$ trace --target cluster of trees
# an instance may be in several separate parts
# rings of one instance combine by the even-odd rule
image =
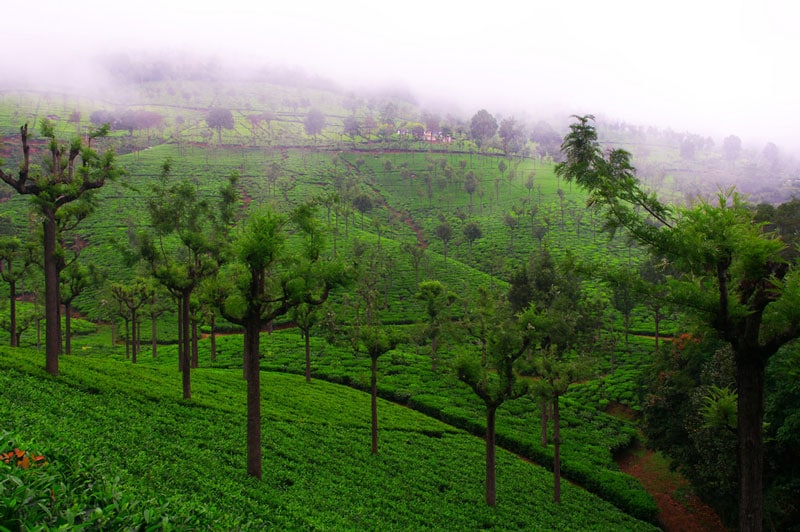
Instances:
[[[761,530],[765,519],[764,470],[774,471],[783,483],[770,482],[770,500],[778,500],[794,479],[779,472],[798,443],[790,431],[793,421],[779,402],[793,402],[798,394],[789,381],[767,371],[774,356],[787,369],[794,359],[781,350],[800,334],[800,316],[794,303],[800,295],[800,279],[795,270],[798,200],[777,207],[748,205],[734,190],[722,191],[715,202],[700,201],[683,209],[670,206],[644,190],[625,150],[602,151],[590,116],[578,117],[563,142],[564,161],[556,167],[559,178],[582,187],[609,230],[622,232],[652,255],[636,279],[622,271],[608,272],[613,304],[626,322],[635,303],[632,291],[646,292],[657,316],[663,301],[696,317],[706,334],[675,341],[655,366],[644,424],[654,444],[681,457],[698,484],[734,480],[738,490],[738,519],[741,530]],[[239,207],[237,175],[221,184],[216,202],[200,196],[194,183],[173,177],[168,160],[146,201],[150,230],[133,235],[127,254],[137,278],[108,287],[131,329],[127,334],[136,361],[141,312],[148,307],[155,321],[157,286],[173,298],[179,325],[179,356],[184,398],[191,399],[191,368],[196,366],[196,317],[209,309],[244,330],[243,368],[248,401],[248,474],[261,477],[261,436],[258,333],[280,316],[291,316],[306,337],[307,376],[310,380],[308,341],[311,327],[321,319],[316,310],[335,288],[357,278],[357,321],[346,329],[352,346],[372,358],[372,452],[378,449],[376,386],[378,358],[403,341],[381,325],[380,281],[387,277],[379,250],[354,243],[352,270],[335,258],[340,215],[344,216],[346,234],[349,217],[372,211],[376,203],[336,171],[332,176],[336,192],[318,202],[334,214],[332,257],[324,253],[325,233],[310,203],[285,213],[257,209],[245,217]],[[559,501],[559,398],[587,371],[602,331],[605,304],[582,292],[581,271],[570,257],[557,265],[544,246],[513,276],[508,294],[483,290],[478,301],[460,302],[439,281],[419,281],[418,265],[425,249],[417,243],[405,246],[417,272],[418,299],[424,302],[427,320],[423,336],[429,342],[433,370],[445,328],[457,321],[465,349],[455,366],[457,375],[484,403],[486,410],[486,503],[495,505],[494,420],[498,406],[523,395],[533,395],[541,406],[541,420],[554,422],[554,498]],[[42,247],[31,248],[12,238],[0,240],[0,274],[11,290],[12,321],[17,282],[37,263],[45,276],[46,370],[56,376],[62,346],[60,313],[88,286],[98,283],[97,274],[79,262],[80,245],[68,236],[93,210],[92,192],[121,174],[112,151],[98,153],[90,142],[108,133],[107,125],[67,144],[56,141],[53,124],[44,121],[41,134],[50,141],[41,166],[32,162],[27,127],[20,128],[23,159],[17,175],[0,170],[0,178],[18,193],[32,197]],[[473,119],[475,141],[488,142],[496,133],[511,150],[523,130],[511,119],[499,125],[485,110]],[[737,448],[737,465],[713,463],[711,449]],[[765,465],[764,419],[766,411],[777,426],[768,444],[775,461]],[[453,230],[444,219],[433,234],[442,241],[444,258]],[[470,243],[482,237],[478,224],[467,223],[462,234]],[[681,430],[701,425],[731,436]],[[310,111],[306,126],[310,135],[318,125]],[[513,237],[516,214],[505,213]],[[475,181],[464,171],[464,190]],[[12,323],[12,346],[18,337]],[[279,180],[280,167],[270,168]]]
[[[97,110],[91,113],[90,118],[91,123],[96,127],[101,127],[107,123],[112,130],[128,131],[131,135],[136,131],[146,131],[149,137],[150,130],[160,129],[164,124],[164,116],[155,111],[130,109],[129,110],[119,111]]]
[[[602,212],[611,230],[623,230],[658,260],[670,265],[676,272],[668,284],[667,299],[692,313],[730,349],[737,397],[735,419],[737,435],[738,524],[740,530],[762,530],[764,522],[764,451],[765,371],[770,358],[800,334],[800,315],[795,304],[800,294],[800,279],[794,266],[784,255],[786,244],[754,219],[754,210],[733,190],[719,192],[716,203],[701,201],[687,208],[678,209],[662,202],[642,188],[631,163],[629,153],[618,149],[604,152],[600,147],[591,116],[581,116],[573,123],[563,145],[566,160],[557,166],[557,173],[565,180],[576,183],[588,192],[590,205]],[[726,393],[709,399],[708,412],[725,410],[730,402]]]

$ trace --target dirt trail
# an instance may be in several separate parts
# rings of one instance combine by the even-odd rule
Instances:
[[[617,463],[622,471],[640,480],[645,488],[654,498],[660,510],[659,518],[664,529],[668,532],[705,531],[722,532],[726,530],[713,509],[692,493],[689,483],[678,474],[669,470],[668,466],[658,459],[654,452],[637,443],[634,447],[617,458]]]

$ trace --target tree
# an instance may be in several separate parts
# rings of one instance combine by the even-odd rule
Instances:
[[[27,124],[20,128],[23,158],[16,178],[0,168],[0,178],[19,194],[29,195],[34,199],[35,211],[40,217],[43,230],[43,260],[45,283],[45,306],[46,336],[45,340],[46,370],[53,375],[58,375],[58,357],[61,348],[60,319],[60,260],[58,219],[72,210],[87,213],[93,191],[103,186],[107,179],[113,179],[121,173],[116,164],[114,152],[109,149],[101,155],[90,146],[91,140],[107,134],[109,127],[105,126],[88,133],[89,142],[86,146],[80,138],[72,140],[68,146],[57,141],[55,135],[55,128],[52,122],[43,120],[40,133],[48,140],[49,156],[42,161],[43,173],[36,166],[32,166]]]
[[[762,156],[767,164],[770,170],[774,171],[777,167],[780,161],[780,153],[779,149],[775,143],[771,142],[767,142],[762,151]]]
[[[247,385],[247,474],[260,479],[262,475],[261,406],[259,356],[261,328],[301,304],[318,305],[324,303],[333,287],[344,282],[344,271],[339,263],[326,263],[321,260],[322,234],[316,226],[313,210],[304,204],[289,215],[283,215],[267,210],[253,214],[241,223],[230,249],[232,260],[223,267],[218,276],[218,281],[227,287],[227,295],[220,306],[220,312],[227,320],[244,327],[244,345],[243,362]],[[301,254],[286,245],[292,229],[299,240]]]
[[[525,134],[521,126],[514,117],[502,119],[499,126],[498,133],[502,141],[503,151],[506,153],[517,153],[521,151],[525,142]]]
[[[378,454],[377,370],[377,362],[380,356],[395,348],[399,341],[399,336],[389,332],[381,323],[379,312],[386,304],[381,304],[378,286],[381,278],[390,277],[384,267],[385,258],[379,250],[371,249],[360,241],[356,241],[354,247],[357,303],[356,318],[351,339],[355,350],[366,352],[370,358],[371,430],[371,454]]]
[[[432,371],[436,372],[437,368],[439,340],[449,316],[449,312],[450,306],[455,302],[455,296],[447,290],[443,284],[439,281],[425,281],[419,284],[419,290],[415,298],[424,301],[428,321],[425,335],[430,339],[432,366]]]
[[[415,274],[415,289],[419,291],[419,273],[420,267],[425,256],[425,248],[420,243],[415,241],[416,242],[404,242],[401,244],[401,248],[410,258]]]
[[[515,231],[519,226],[519,220],[513,213],[507,212],[503,214],[503,223],[508,227],[510,236],[509,251],[512,252],[513,250],[514,236]]]
[[[626,267],[611,268],[608,272],[608,280],[611,290],[611,301],[614,308],[619,312],[623,319],[623,324],[625,339],[625,348],[629,348],[629,341],[630,319],[632,312],[638,302],[637,286],[639,283],[639,279],[635,272]],[[612,375],[614,371],[613,362],[612,363]]]
[[[0,237],[0,278],[9,285],[9,321],[10,347],[18,347],[18,335],[14,333],[17,329],[16,313],[17,283],[25,278],[30,268],[34,263],[34,250],[33,246],[26,245],[16,237]]]
[[[470,132],[472,137],[477,143],[481,147],[497,133],[498,125],[496,119],[484,109],[480,109],[472,118],[470,124]]]
[[[684,209],[671,208],[643,190],[631,164],[629,153],[616,149],[604,154],[599,145],[591,116],[582,116],[572,125],[562,147],[566,160],[557,166],[557,173],[567,181],[574,181],[588,192],[590,205],[603,212],[608,229],[625,229],[631,237],[655,254],[667,257],[682,275],[671,283],[671,297],[713,329],[733,349],[738,393],[737,418],[739,480],[739,529],[748,531],[762,530],[764,513],[763,482],[763,457],[764,374],[766,363],[779,348],[800,335],[800,316],[796,303],[800,293],[800,275],[781,256],[785,244],[761,225],[753,223],[753,211],[733,189],[719,193],[715,203],[703,201]]]
[[[470,211],[473,204],[473,197],[478,187],[478,181],[473,171],[471,170],[465,175],[464,187],[465,191],[469,194],[470,200]]]
[[[236,202],[235,187],[238,177],[235,173],[222,186],[220,208],[216,211],[209,201],[200,197],[197,187],[187,179],[171,182],[171,160],[163,163],[160,177],[147,200],[147,208],[154,234],[146,233],[139,235],[138,249],[139,255],[148,265],[152,275],[170,294],[176,301],[178,307],[179,367],[182,372],[183,398],[191,399],[191,311],[192,295],[202,281],[217,271],[219,253],[227,238],[228,226],[225,219],[231,212],[224,202]],[[177,237],[171,247],[168,242],[172,236]]]
[[[434,231],[435,236],[441,240],[443,244],[443,256],[446,264],[447,258],[447,246],[452,237],[452,229],[450,225],[446,222],[442,222]]]
[[[373,206],[373,202],[371,197],[365,193],[362,193],[355,197],[352,202],[355,209],[359,211],[361,215],[361,229],[364,230],[364,215],[372,210]]]
[[[321,132],[325,125],[325,116],[319,109],[313,108],[308,111],[303,123],[307,134],[313,136],[315,144],[317,139],[317,135]]]
[[[343,119],[343,132],[346,136],[350,137],[353,142],[355,142],[355,137],[360,134],[360,125],[357,118],[354,116],[348,116]]]
[[[139,309],[152,297],[153,293],[146,280],[138,278],[129,283],[111,283],[110,288],[111,294],[118,303],[126,323],[126,355],[130,349],[132,363],[137,363],[137,356],[139,348],[140,328],[140,318],[138,314]],[[130,332],[128,329],[128,324],[130,324]]]
[[[496,410],[506,401],[523,396],[528,391],[523,381],[518,380],[516,364],[530,346],[529,338],[513,317],[508,306],[493,300],[485,291],[479,303],[485,310],[481,318],[490,320],[490,326],[477,327],[481,345],[485,351],[463,356],[456,362],[456,370],[458,378],[469,386],[478,397],[483,400],[486,411],[486,432],[485,437],[486,451],[485,496],[486,505],[496,506],[495,436]]]
[[[68,355],[71,354],[71,324],[72,304],[79,295],[88,289],[98,284],[101,277],[94,263],[86,266],[74,260],[61,271],[61,284],[60,288],[61,302],[64,307],[65,318],[64,333],[64,353]]]
[[[210,109],[206,116],[206,122],[209,128],[216,130],[218,136],[218,140],[221,145],[222,142],[221,133],[223,128],[229,130],[233,129],[235,124],[232,112],[228,109],[215,107]]]
[[[293,308],[290,314],[293,322],[298,328],[304,341],[305,363],[305,378],[307,383],[311,383],[311,366],[310,343],[310,333],[312,328],[320,321],[321,317],[318,305],[313,305],[303,302]]]
[[[463,231],[464,237],[467,239],[469,246],[470,259],[472,259],[472,249],[474,241],[479,239],[483,236],[479,225],[475,222],[469,222],[464,226]]]
[[[554,484],[553,497],[555,503],[561,503],[561,481],[560,448],[561,443],[560,428],[560,397],[566,393],[570,385],[585,377],[587,373],[585,364],[575,359],[566,359],[556,354],[554,346],[543,350],[535,363],[535,373],[538,377],[532,387],[532,395],[544,401],[543,406],[550,402],[552,410],[553,430],[553,472]],[[546,414],[543,414],[542,420],[546,421]],[[547,411],[543,407],[543,412]]]
[[[735,135],[730,135],[723,140],[722,151],[723,158],[729,161],[733,162],[740,156],[742,148],[742,143],[740,138]]]

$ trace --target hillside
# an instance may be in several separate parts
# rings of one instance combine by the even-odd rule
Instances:
[[[51,412],[35,416],[21,406],[32,403],[43,386],[36,351],[7,352],[8,366],[21,368],[6,379],[22,382],[5,403],[17,437],[48,449],[75,448],[82,457],[100,456],[100,473],[120,476],[123,489],[139,501],[165,497],[181,515],[199,507],[216,527],[271,525],[276,528],[507,528],[580,529],[589,519],[599,529],[648,528],[630,515],[656,522],[654,502],[638,481],[620,472],[613,455],[637,440],[636,425],[604,414],[609,408],[641,412],[642,377],[649,367],[655,325],[653,309],[640,302],[634,306],[628,329],[643,336],[623,340],[623,317],[612,308],[613,289],[596,274],[609,267],[636,271],[643,255],[620,235],[609,240],[593,211],[585,208],[586,195],[559,180],[553,170],[560,135],[526,136],[512,151],[498,135],[481,142],[472,137],[467,119],[436,114],[391,96],[363,96],[322,88],[297,88],[261,82],[234,83],[171,80],[136,84],[118,93],[86,98],[17,92],[0,93],[1,154],[9,168],[18,158],[18,123],[52,120],[60,137],[84,134],[102,117],[115,124],[110,137],[96,140],[98,146],[115,148],[124,175],[97,191],[94,212],[67,236],[66,248],[100,272],[99,279],[76,299],[76,337],[62,377],[46,383],[56,386]],[[263,207],[283,212],[311,200],[326,238],[323,256],[352,264],[366,249],[381,253],[378,280],[383,325],[401,330],[406,341],[379,361],[378,395],[448,424],[381,402],[381,456],[346,452],[367,446],[368,411],[362,391],[368,390],[369,360],[350,346],[332,346],[321,340],[330,330],[312,330],[314,384],[306,385],[291,374],[302,373],[301,338],[293,329],[263,336],[261,366],[264,376],[266,490],[244,477],[244,384],[241,380],[242,341],[238,334],[220,338],[213,360],[209,340],[201,340],[192,403],[178,402],[176,303],[165,294],[158,295],[166,310],[154,324],[160,358],[141,355],[135,367],[124,357],[129,315],[113,299],[108,286],[150,274],[144,264],[128,262],[132,242],[153,229],[148,212],[166,160],[171,163],[170,184],[187,180],[203,202],[218,205],[220,186],[237,175],[238,219]],[[576,277],[599,312],[591,370],[562,397],[562,471],[569,485],[562,506],[550,505],[552,476],[526,459],[552,469],[553,446],[538,444],[541,406],[527,397],[499,410],[498,444],[518,455],[504,454],[498,465],[498,511],[481,508],[481,442],[473,437],[485,431],[484,406],[454,374],[456,359],[476,346],[456,330],[443,335],[439,370],[431,370],[431,348],[424,339],[425,305],[417,296],[420,281],[440,280],[458,301],[451,320],[456,326],[484,289],[505,294],[513,277],[540,249],[580,264]],[[26,198],[6,196],[0,214],[1,232],[26,237],[34,229]],[[335,290],[325,311],[347,327],[359,318],[357,286]],[[20,339],[26,348],[38,346],[34,305],[24,306],[29,322]],[[677,196],[683,193],[678,175],[665,170],[652,184]],[[677,167],[681,159],[672,139],[648,154]],[[626,128],[607,126],[609,143],[638,146]],[[670,312],[661,317],[661,335],[680,331],[680,317]],[[215,127],[209,117],[214,109],[230,110],[231,122]],[[477,480],[452,476],[452,456],[467,456],[458,474],[477,474]],[[40,290],[34,276],[21,290],[26,301],[35,301]],[[207,307],[193,323],[207,335],[212,331]],[[100,395],[105,409],[78,415],[83,400],[93,404]],[[113,323],[119,337],[111,349],[108,329],[89,322]],[[425,458],[406,451],[423,435]],[[308,121],[316,109],[325,119],[313,132]],[[155,428],[151,419],[179,425],[177,430]],[[542,491],[529,509],[529,483]],[[144,325],[139,340],[151,341],[151,327]],[[348,471],[345,482],[335,479],[336,471]],[[239,329],[218,319],[226,333]],[[2,285],[0,295],[7,302],[8,286]],[[2,331],[0,345],[8,343],[8,331]],[[409,489],[417,506],[407,506]],[[135,432],[113,431],[120,424]],[[81,443],[81,434],[98,434]],[[287,316],[277,326],[291,326]]]
[[[266,372],[263,379],[265,477],[260,483],[246,478],[243,470],[244,384],[237,372],[210,368],[195,370],[196,399],[189,404],[175,399],[174,369],[150,364],[133,366],[115,355],[65,357],[61,377],[52,380],[41,371],[42,359],[36,351],[0,349],[0,364],[9,369],[0,375],[3,392],[0,408],[5,433],[12,427],[15,440],[48,457],[48,468],[60,468],[58,456],[84,463],[85,474],[119,479],[113,499],[127,501],[134,519],[143,519],[143,509],[130,501],[168,501],[165,512],[177,526],[189,517],[203,529],[352,529],[398,530],[419,529],[538,529],[653,530],[652,526],[634,519],[580,488],[566,485],[563,505],[551,503],[551,474],[507,452],[499,452],[501,506],[493,510],[482,505],[482,441],[461,431],[391,403],[381,401],[381,455],[369,455],[369,395],[318,380],[306,385],[299,376]],[[119,507],[104,508],[108,520],[121,511]],[[152,502],[143,506],[158,511],[160,506]]]

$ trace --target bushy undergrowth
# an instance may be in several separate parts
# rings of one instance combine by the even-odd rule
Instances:
[[[179,386],[173,368],[129,364],[118,357],[82,356],[64,357],[59,378],[47,377],[40,368],[40,355],[31,351],[0,348],[0,364],[11,369],[0,374],[0,417],[4,426],[14,426],[26,441],[48,442],[34,451],[52,454],[51,464],[65,456],[77,459],[79,475],[66,474],[65,485],[85,488],[87,476],[95,479],[91,494],[76,499],[80,508],[109,507],[112,515],[117,506],[128,513],[132,527],[144,521],[146,508],[156,512],[149,522],[169,516],[179,529],[190,515],[201,529],[371,529],[378,530],[461,529],[624,530],[653,529],[578,487],[565,484],[562,505],[552,504],[552,476],[546,471],[501,450],[498,455],[498,507],[489,509],[483,502],[484,443],[455,428],[387,402],[380,401],[380,455],[372,456],[369,449],[369,397],[355,390],[318,381],[307,385],[300,376],[265,373],[263,382],[264,478],[259,482],[245,476],[244,441],[244,384],[238,371],[200,368],[193,373],[194,397],[190,403],[179,399]],[[126,528],[111,521],[100,529]]]
[[[580,484],[629,513],[643,519],[654,521],[658,511],[656,504],[638,480],[619,471],[613,459],[615,453],[630,446],[638,434],[633,424],[610,416],[569,398],[563,398],[561,418],[562,470],[565,477]],[[459,382],[444,362],[444,368],[437,372],[432,372],[430,358],[423,354],[416,354],[412,348],[399,348],[379,359],[378,393],[381,397],[406,406],[480,437],[485,434],[485,414],[483,405],[466,386]],[[540,443],[540,407],[530,399],[525,398],[505,404],[498,410],[497,433],[498,445],[552,469],[553,457],[552,443],[543,448]],[[317,378],[367,391],[369,387],[369,359],[312,338],[313,376]],[[289,330],[274,333],[262,341],[264,352],[262,368],[266,370],[303,374],[302,341],[296,331]],[[219,337],[216,367],[241,368],[242,345],[240,335]],[[201,363],[210,364],[207,341],[201,344]],[[174,360],[175,356],[165,347],[165,354],[156,364]],[[547,435],[552,442],[552,426]]]
[[[155,499],[143,500],[125,491],[118,478],[112,477],[90,458],[51,444],[36,445],[23,442],[11,433],[0,434],[0,454],[12,459],[0,460],[0,530],[35,530],[48,529],[71,530],[194,530],[207,527],[214,521],[199,507],[189,507],[184,503]]]

